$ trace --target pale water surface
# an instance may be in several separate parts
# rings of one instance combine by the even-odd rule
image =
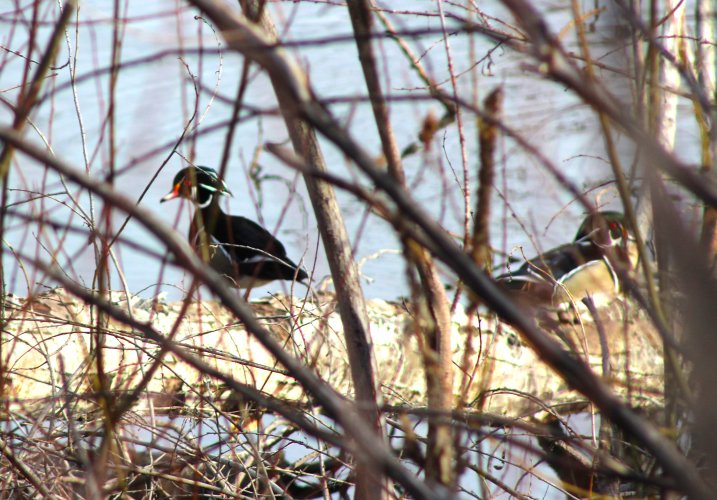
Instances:
[[[175,1],[129,2],[121,56],[125,64],[153,56],[152,61],[123,68],[116,87],[115,168],[121,172],[114,184],[128,197],[136,200],[169,153],[194,107],[194,91],[183,60],[197,78],[201,91],[195,127],[178,150],[201,165],[218,166],[225,141],[225,127],[211,128],[231,118],[232,106],[210,94],[234,99],[243,61],[217,42],[214,32],[187,8],[177,15]],[[245,104],[272,113],[259,117],[247,113],[237,129],[226,180],[235,197],[227,199],[228,210],[260,221],[284,241],[291,257],[313,271],[316,282],[329,274],[302,179],[266,152],[257,155],[263,181],[259,190],[249,180],[247,171],[263,141],[287,142],[287,136],[267,79],[253,68]],[[593,115],[559,86],[536,79],[525,57],[498,46],[477,68],[479,100],[499,84],[505,88],[505,118],[580,186],[588,188],[610,177]],[[507,138],[500,143],[493,220],[493,245],[508,252],[520,244],[529,256],[536,253],[535,242],[543,249],[570,240],[581,216],[582,210],[537,163]],[[290,49],[309,74],[318,96],[339,99],[366,94],[345,8],[311,3],[273,5],[273,13],[284,39],[294,41],[318,40],[324,37],[345,37],[347,41],[330,44],[310,44]],[[107,72],[87,77],[95,70],[106,67],[111,55],[111,3],[93,2],[82,6],[77,65],[77,93],[86,135],[92,173],[104,176],[108,170],[107,130],[101,133],[107,111],[109,82]],[[454,125],[441,132],[429,153],[410,156],[404,163],[416,201],[458,235],[463,225],[462,164],[457,129]],[[395,235],[386,223],[371,215],[350,194],[337,193],[361,268],[367,297],[394,298],[406,293],[404,267]],[[80,167],[84,164],[77,115],[69,82],[69,68],[57,69],[48,91],[63,85],[33,118],[37,126],[50,141],[56,154]],[[126,245],[115,247],[131,292],[149,294],[162,291],[177,299],[189,284],[181,272],[169,266],[160,277],[157,260]],[[441,26],[436,16],[398,16],[393,19],[399,29],[435,31],[410,43],[431,76],[450,90],[444,45],[436,32]],[[395,43],[386,39],[378,43],[386,88],[396,97],[423,96],[426,92]],[[158,204],[184,160],[175,154],[140,203],[185,234],[190,217],[189,207],[179,202]],[[333,104],[331,108],[372,156],[380,156],[380,147],[370,108],[365,102]],[[428,111],[442,113],[437,103],[421,99],[396,101],[390,108],[401,148],[413,142]],[[89,284],[96,265],[85,236],[68,235],[58,260],[63,269]],[[61,236],[46,229],[42,231],[12,219],[7,241],[24,255],[36,255],[38,237],[47,250],[38,250],[41,257],[60,245]],[[12,186],[46,193],[60,190],[56,177],[46,176],[21,155],[11,178]],[[469,100],[473,88],[468,36],[449,37],[460,93]],[[463,114],[472,197],[475,193],[478,160],[473,115]],[[54,221],[84,228],[81,220],[55,201],[20,206],[29,211],[48,210]],[[335,148],[324,141],[326,160],[332,171],[360,179],[360,175]],[[163,247],[131,220],[122,237],[161,253]],[[5,255],[9,286],[18,293],[26,293],[27,285],[13,257]],[[15,59],[0,72],[0,87],[9,88],[19,80],[20,63]],[[391,9],[435,12],[433,2],[390,2]],[[180,61],[175,51],[180,44],[186,49],[202,46],[211,52],[220,46],[222,55],[187,53]],[[609,206],[615,200],[610,188],[590,193],[591,198]],[[494,44],[484,38],[475,37],[476,54],[481,59]],[[550,10],[557,30],[569,22],[568,11]],[[505,15],[498,5],[483,5],[489,14]],[[257,293],[284,289],[284,284],[274,282]],[[48,282],[29,268],[30,282]],[[115,230],[125,218],[120,213],[112,214]],[[9,24],[2,24],[0,35],[7,39]],[[38,133],[29,129],[26,135],[38,143]],[[0,113],[5,124],[10,118],[6,107]],[[60,60],[67,60],[67,47],[63,45]],[[89,199],[81,197],[83,208],[89,211]],[[512,210],[534,240],[510,214]],[[16,200],[28,195],[13,191]],[[95,202],[95,216],[103,206]]]

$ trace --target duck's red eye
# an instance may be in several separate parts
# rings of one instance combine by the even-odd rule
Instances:
[[[610,221],[609,223],[608,221],[608,227],[610,234],[612,238],[617,239],[623,237],[623,233],[622,228],[618,223],[614,221]]]
[[[190,179],[184,179],[184,182],[183,182],[186,187],[191,187],[192,184]]]

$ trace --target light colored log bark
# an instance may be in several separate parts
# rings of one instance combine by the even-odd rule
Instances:
[[[89,395],[91,390],[89,346],[90,308],[60,289],[31,300],[9,297],[8,321],[2,335],[8,404],[12,407],[59,404],[69,393]],[[483,379],[473,378],[467,389],[467,402],[483,398],[483,410],[515,417],[541,411],[545,406],[585,400],[567,387],[566,383],[546,366],[509,326],[485,316],[479,323],[480,334],[474,333],[472,362]],[[277,366],[276,360],[216,302],[192,303],[181,322],[175,339],[223,372],[267,394],[294,403],[306,403],[306,393],[298,383]],[[334,309],[334,296],[326,295],[321,303],[291,304],[289,298],[280,296],[251,304],[254,310],[278,340],[341,394],[353,398],[353,388],[340,316]],[[633,406],[653,407],[662,403],[662,345],[646,319],[623,312],[622,301],[599,311],[606,327],[612,376],[607,382]],[[389,405],[426,405],[426,386],[422,355],[412,335],[411,319],[400,305],[372,299],[367,305],[379,371],[378,376],[383,397]],[[105,360],[113,391],[119,394],[133,390],[160,347],[112,320],[107,337]],[[144,411],[149,403],[163,405],[169,393],[183,381],[188,407],[199,399],[192,392],[202,384],[201,374],[168,355],[135,410]],[[152,324],[160,332],[170,332],[182,303],[160,304],[153,312],[150,301],[130,297],[135,319]],[[594,368],[601,372],[602,354],[594,325],[586,320],[582,328],[579,324],[563,324],[563,329]],[[460,306],[453,317],[453,359],[462,362],[467,332],[465,315]],[[112,299],[125,307],[125,294],[116,292]],[[59,374],[60,356],[64,359],[65,376]],[[64,377],[69,385],[63,388]]]

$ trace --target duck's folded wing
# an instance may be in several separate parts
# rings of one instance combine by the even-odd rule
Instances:
[[[282,243],[263,227],[247,218],[237,216],[231,218],[231,224],[230,231],[216,231],[216,237],[212,238],[212,244],[217,245],[223,255],[222,259],[226,259],[242,275],[254,276],[260,279],[293,279],[296,273],[297,265],[287,257],[285,248]],[[300,281],[308,276],[303,270],[299,270],[297,276]]]

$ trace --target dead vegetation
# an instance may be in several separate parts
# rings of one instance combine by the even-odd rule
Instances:
[[[13,2],[0,17],[2,84],[0,234],[3,240],[0,321],[0,495],[4,498],[215,498],[219,497],[378,498],[665,496],[713,498],[715,479],[714,391],[709,390],[717,357],[713,312],[717,189],[711,176],[717,150],[713,16],[698,0],[693,18],[685,14],[686,3],[547,5],[505,0],[490,14],[473,2],[443,2],[402,10],[370,1],[339,3],[189,0],[160,10],[131,10],[134,0],[103,6],[31,0]],[[301,235],[313,290],[290,286],[266,299],[247,301],[193,251],[178,228],[187,207],[172,221],[151,199],[155,181],[175,167],[175,162],[213,163],[222,177],[241,177],[259,218],[271,213],[271,230]],[[493,278],[493,267],[512,256],[538,253],[554,217],[571,240],[572,218],[607,208],[623,212],[639,257],[639,266],[613,269],[621,291],[606,308],[537,308],[509,294]],[[406,296],[394,303],[363,297],[370,286],[354,261],[378,239],[374,254],[393,261],[381,271],[385,280],[402,286]],[[138,253],[151,290],[134,290],[124,271],[125,255]],[[180,296],[168,301],[154,296],[179,279],[185,276]],[[356,58],[353,79],[363,90],[342,94],[344,74]],[[562,136],[586,131],[566,154]],[[389,237],[399,249],[385,257]],[[356,224],[347,231],[345,215],[354,215]],[[290,29],[302,21],[299,40]],[[164,84],[176,80],[176,96]]]

